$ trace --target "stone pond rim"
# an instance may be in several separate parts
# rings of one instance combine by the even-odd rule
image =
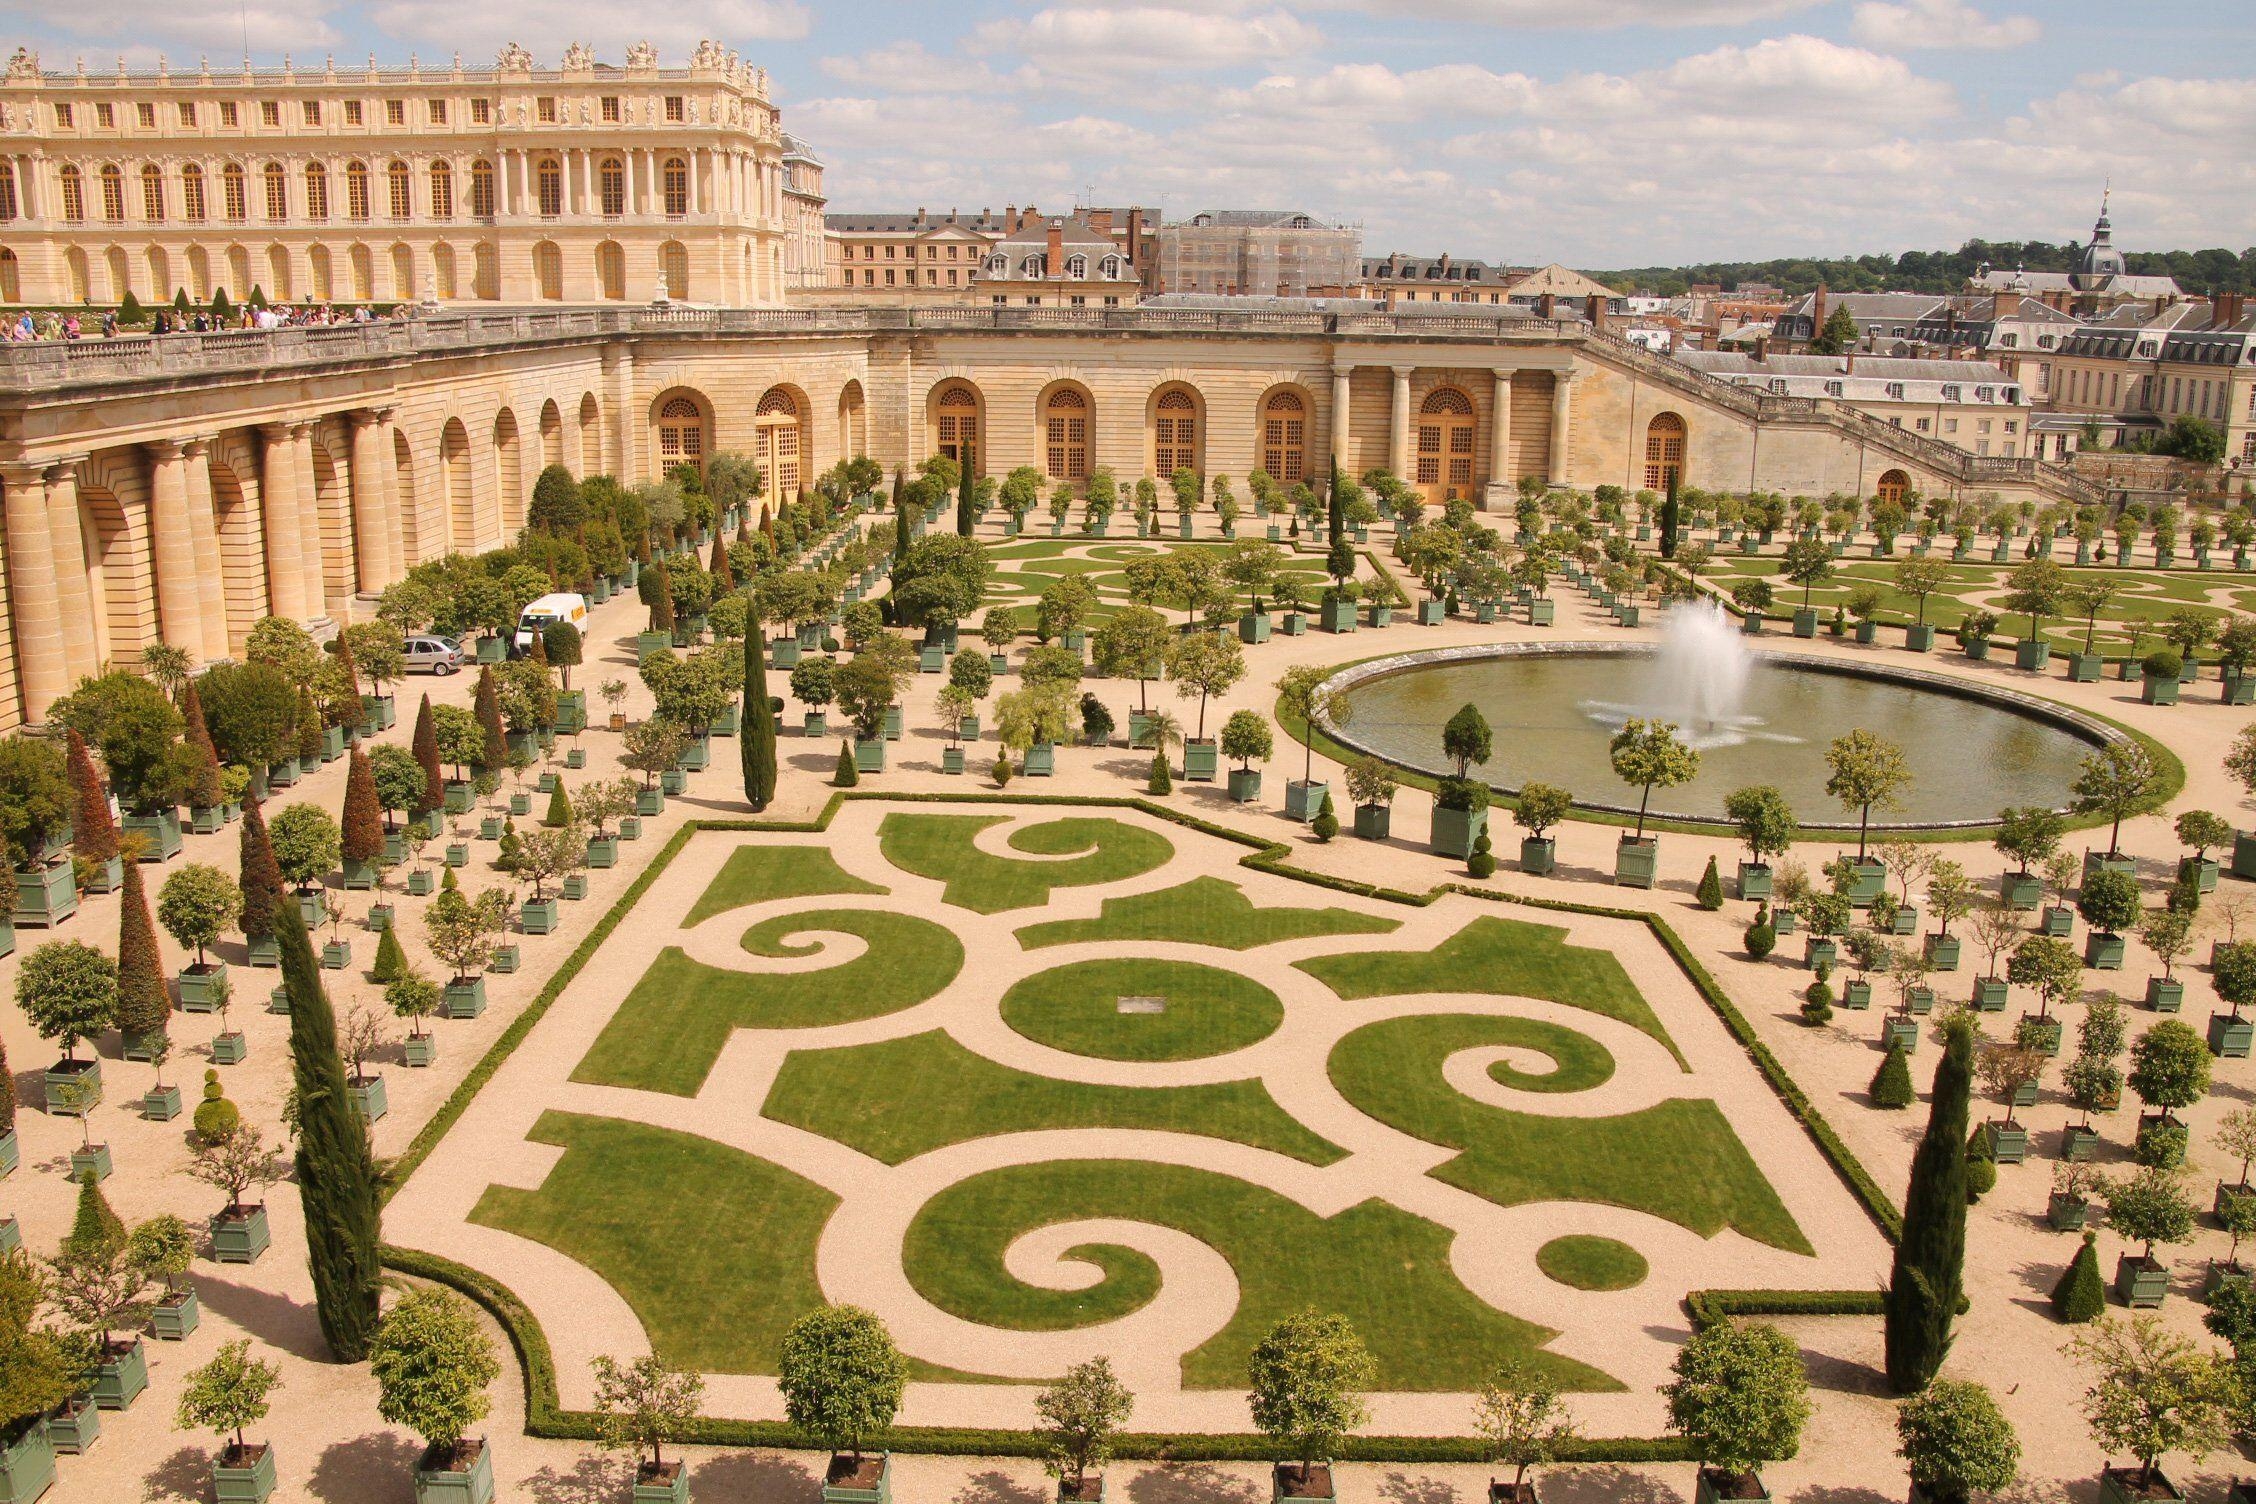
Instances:
[[[1975,702],[1997,712],[2022,717],[2071,738],[2089,748],[2135,740],[2122,729],[2068,705],[2007,686],[1983,684],[1936,671],[1847,661],[1825,655],[1756,649],[1753,660],[1760,667],[1841,676]],[[1324,681],[1325,690],[1350,691],[1383,680],[1440,666],[1514,660],[1651,659],[1659,652],[1653,645],[1590,641],[1469,644],[1386,655],[1339,667]],[[1431,728],[1432,762],[1424,763],[1375,747],[1359,735],[1353,722],[1344,728],[1320,722],[1321,732],[1351,753],[1372,755],[1396,768],[1426,778],[1442,777],[1438,719]],[[1967,831],[1995,826],[1994,812],[1974,817],[1890,821],[1876,813],[1870,827],[1873,833]],[[1731,823],[1717,813],[1694,813],[1665,807],[1668,791],[1658,791],[1647,821],[1728,830]],[[1635,801],[1603,801],[1586,797],[1587,779],[1578,779],[1573,808],[1579,813],[1635,818]],[[1797,805],[1797,822],[1804,831],[1853,833],[1858,827],[1854,819],[1812,819]],[[1509,742],[1510,722],[1498,719],[1495,726],[1500,753]],[[1591,767],[1591,777],[1613,782],[1612,770],[1601,760]],[[1490,783],[1492,791],[1509,797],[1519,792],[1514,784]]]

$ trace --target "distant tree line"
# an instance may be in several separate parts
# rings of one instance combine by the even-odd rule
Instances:
[[[1728,289],[1750,282],[1771,284],[1798,296],[1821,285],[1835,292],[1902,290],[1936,293],[1957,292],[1985,263],[1994,269],[2062,272],[2071,269],[2079,248],[2075,243],[1968,241],[1955,251],[1921,251],[1829,259],[1789,258],[1587,272],[1591,277],[1617,289],[1650,291],[1663,296],[1681,296],[1693,283],[1717,283]],[[2224,249],[2125,252],[2131,274],[2172,276],[2190,294],[2256,291],[2256,246],[2237,253]]]

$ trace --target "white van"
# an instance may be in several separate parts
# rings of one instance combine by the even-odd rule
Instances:
[[[587,629],[588,607],[585,597],[578,593],[556,592],[543,595],[526,606],[521,614],[513,644],[516,654],[526,654],[530,652],[536,632],[542,632],[558,622],[569,622],[584,635]]]

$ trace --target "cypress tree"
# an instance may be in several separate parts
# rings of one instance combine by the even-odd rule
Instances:
[[[1660,512],[1660,555],[1665,559],[1673,559],[1677,548],[1680,513],[1677,479],[1673,471],[1669,476]]]
[[[2051,1303],[2056,1314],[2064,1323],[2079,1324],[2093,1321],[2106,1312],[2107,1298],[2095,1247],[2095,1235],[2087,1230],[2071,1263],[2051,1292]]]
[[[1717,861],[1712,854],[1697,888],[1697,901],[1701,909],[1713,912],[1723,907],[1724,897]]]
[[[299,1112],[295,1175],[301,1190],[310,1266],[322,1336],[340,1361],[357,1362],[366,1357],[379,1306],[379,1213],[376,1172],[367,1134],[348,1099],[331,1005],[324,991],[312,946],[294,906],[283,906],[278,925],[283,980],[289,1002],[294,1085]]]
[[[349,754],[347,781],[341,821],[341,854],[345,862],[371,864],[381,859],[384,849],[383,818],[370,762],[356,745]]]
[[[1874,1106],[1886,1109],[1906,1109],[1915,1098],[1915,1090],[1909,1067],[1908,1059],[1900,1045],[1891,1045],[1870,1084],[1869,1091]]]
[[[193,809],[215,809],[224,802],[225,793],[215,746],[210,736],[195,681],[191,679],[182,687],[181,708],[185,723],[184,739],[190,753],[191,770],[186,790],[187,801]]]
[[[893,562],[897,565],[905,558],[911,539],[911,530],[907,507],[907,501],[902,470],[897,465],[894,477],[892,499],[894,518]]]
[[[776,706],[767,692],[764,644],[760,632],[755,626],[743,639],[743,723],[740,739],[740,755],[745,797],[755,812],[764,811],[775,796],[778,782]]]
[[[482,748],[479,761],[484,768],[498,771],[508,766],[506,741],[498,701],[498,685],[492,666],[481,666],[474,694],[473,711],[482,733]]]
[[[1172,776],[1171,767],[1166,751],[1162,748],[1154,752],[1147,784],[1147,791],[1154,795],[1169,795],[1172,791]]]
[[[1915,1154],[1889,1289],[1885,1296],[1885,1368],[1890,1387],[1898,1394],[1916,1393],[1935,1376],[1947,1352],[1962,1288],[1967,1198],[1966,1144],[1975,1035],[1970,1021],[1958,1018],[1948,1028],[1945,1046],[1934,1076],[1929,1123]]]
[[[420,819],[440,807],[443,799],[443,779],[436,739],[431,703],[427,692],[421,699],[412,735],[411,749],[424,774],[424,787],[417,797],[410,812],[412,817]]]
[[[961,470],[957,503],[956,530],[961,537],[972,537],[975,531],[975,473],[974,445],[963,444],[960,454]]]
[[[381,932],[374,962],[370,974],[372,980],[380,984],[387,984],[405,973],[408,967],[396,927],[389,925]]]
[[[122,1220],[109,1205],[100,1189],[94,1170],[88,1169],[80,1178],[73,1226],[60,1245],[60,1252],[66,1257],[100,1257],[121,1247],[128,1236]]]
[[[119,835],[110,811],[104,784],[82,735],[74,728],[67,732],[67,770],[74,797],[72,840],[75,856],[101,864],[120,854]]]
[[[655,579],[655,594],[651,601],[651,631],[671,633],[674,629],[676,622],[670,575],[664,563],[660,562],[653,566],[648,578]]]
[[[140,862],[125,863],[120,918],[117,1024],[127,1042],[164,1033],[170,1014],[170,995],[162,973],[156,936],[146,900]]]
[[[359,672],[348,634],[340,632],[336,640],[338,663],[347,687],[347,692],[337,707],[338,724],[355,737],[368,728],[369,716],[359,694]]]
[[[733,592],[736,587],[733,571],[723,539],[717,532],[712,545],[708,570],[714,576],[719,593]]]
[[[842,738],[839,754],[835,765],[833,783],[835,787],[846,788],[858,786],[858,771],[849,740]]]
[[[1328,505],[1328,524],[1327,545],[1334,548],[1342,542],[1344,528],[1344,504],[1341,493],[1342,487],[1342,478],[1336,457],[1331,465]]]
[[[564,784],[559,780],[552,792],[549,804],[542,820],[543,826],[553,829],[560,828],[572,822],[573,812]]]
[[[239,839],[239,863],[243,898],[237,924],[246,940],[254,944],[275,938],[277,914],[285,899],[283,879],[269,841],[261,805],[255,797],[247,799]]]
[[[0,1137],[14,1132],[17,1106],[17,1098],[14,1080],[8,1064],[4,1040],[0,1040]]]

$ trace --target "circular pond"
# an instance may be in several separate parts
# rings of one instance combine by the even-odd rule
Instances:
[[[1652,816],[1719,821],[1728,792],[1750,784],[1775,784],[1805,825],[1855,824],[1825,790],[1827,745],[1853,728],[1875,731],[1903,746],[1914,779],[1897,811],[1875,814],[1874,828],[1982,823],[2010,804],[2064,808],[2082,759],[2114,733],[2062,706],[1929,673],[1879,669],[1814,656],[1755,652],[1710,642],[1714,654],[1690,659],[1675,644],[1656,651],[1599,644],[1513,645],[1409,655],[1345,669],[1332,681],[1346,690],[1353,715],[1334,737],[1400,765],[1437,775],[1450,771],[1439,742],[1442,725],[1465,703],[1478,707],[1494,731],[1493,759],[1479,772],[1501,791],[1539,780],[1566,788],[1587,808],[1636,810],[1636,792],[1614,778],[1608,742],[1628,716],[1656,716],[1676,722],[1702,759],[1692,783],[1653,793]]]

